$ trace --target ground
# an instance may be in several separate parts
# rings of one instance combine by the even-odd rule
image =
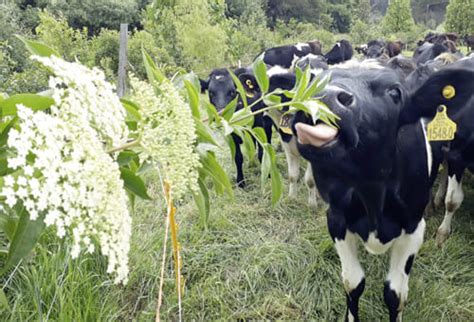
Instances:
[[[297,200],[283,199],[275,209],[270,206],[269,186],[261,188],[259,184],[259,172],[256,166],[245,168],[249,183],[245,190],[237,189],[234,201],[224,196],[213,196],[208,230],[204,230],[198,225],[199,219],[193,203],[186,201],[178,206],[179,236],[183,254],[185,285],[183,312],[185,320],[275,319],[292,320],[342,320],[345,307],[344,291],[340,279],[339,261],[326,229],[325,205],[314,211],[306,205],[307,192],[302,183]],[[59,321],[154,320],[162,250],[164,215],[159,201],[152,203],[138,201],[133,219],[134,223],[130,280],[126,286],[113,286],[105,272],[105,260],[97,256],[83,256],[77,260],[68,259],[69,247],[55,239],[52,232],[44,236],[48,246],[39,246],[28,262],[15,270],[3,284],[13,311],[0,311],[0,321],[48,320]],[[471,213],[474,205],[473,179],[469,177],[465,185],[466,199],[453,222],[453,234],[442,248],[437,247],[434,238],[436,230],[442,219],[440,211],[428,219],[425,242],[414,264],[411,276],[408,302],[404,315],[405,321],[466,321],[474,319],[474,217]],[[387,320],[388,315],[383,302],[383,283],[388,264],[388,256],[372,256],[361,250],[361,258],[367,277],[366,290],[361,299],[361,320],[366,321]],[[170,255],[168,261],[161,316],[163,320],[177,320],[177,303]],[[148,183],[151,193],[158,188],[155,179],[150,177]],[[279,153],[279,165],[285,177],[284,155]],[[233,171],[232,162],[227,160],[228,168]]]

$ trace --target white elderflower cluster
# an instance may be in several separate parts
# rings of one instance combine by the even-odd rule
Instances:
[[[104,151],[103,143],[93,128],[74,122],[68,122],[60,117],[42,112],[35,112],[18,104],[18,129],[11,129],[6,146],[16,153],[14,157],[8,159],[8,167],[17,171],[12,175],[4,176],[4,187],[0,194],[6,198],[5,204],[12,208],[20,201],[29,213],[31,221],[40,218],[49,226],[55,225],[58,237],[63,237],[68,234],[72,235],[73,242],[71,254],[73,258],[77,257],[82,249],[92,253],[95,249],[93,241],[98,242],[102,254],[108,258],[108,272],[115,274],[115,283],[126,282],[128,273],[128,257],[131,233],[131,219],[128,208],[128,197],[123,187],[118,165],[109,154]],[[97,108],[108,108],[101,106]]]
[[[54,56],[48,57],[33,56],[32,58],[50,69],[55,76],[50,77],[49,84],[55,104],[51,109],[51,113],[65,120],[79,125],[86,124],[94,129],[103,143],[109,148],[122,145],[127,139],[128,135],[128,130],[125,122],[126,112],[117,96],[114,92],[114,88],[110,83],[106,81],[104,73],[100,70],[96,68],[90,69],[78,63],[71,63]]]
[[[197,189],[198,171],[200,166],[199,157],[196,151],[196,137],[195,123],[190,108],[185,102],[175,87],[168,80],[164,80],[159,86],[161,92],[158,97],[153,87],[148,83],[131,76],[132,99],[139,104],[143,120],[140,125],[141,143],[145,153],[153,162],[157,163],[163,174],[172,186],[174,200],[180,200],[186,193]]]

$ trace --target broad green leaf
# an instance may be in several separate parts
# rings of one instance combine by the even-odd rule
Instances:
[[[198,208],[200,215],[200,220],[203,227],[206,228],[208,223],[210,210],[209,193],[207,188],[202,179],[201,178],[198,180],[199,190],[193,193],[194,199],[195,202]]]
[[[256,150],[255,145],[255,141],[251,135],[248,131],[244,131],[242,137],[244,150],[247,157],[250,163],[254,163],[255,161]]]
[[[117,161],[120,166],[125,166],[129,165],[132,161],[138,162],[139,158],[137,153],[133,151],[127,150],[123,151],[121,151],[117,157]]]
[[[293,99],[296,100],[302,100],[303,95],[308,85],[308,84],[310,77],[310,72],[308,67],[306,70],[301,72],[300,70],[299,74],[297,71],[297,80],[295,88],[295,95]],[[299,71],[299,69],[296,70]]]
[[[147,192],[146,186],[145,185],[142,179],[129,169],[128,168],[120,167],[121,177],[124,182],[124,187],[130,192],[142,198],[143,199],[151,199]]]
[[[281,104],[281,100],[282,100],[281,96],[273,94],[272,95],[268,95],[264,97],[264,103],[268,106],[274,105]]]
[[[238,97],[235,97],[224,109],[221,114],[223,118],[227,121],[229,121],[233,115],[236,109],[238,101]]]
[[[133,102],[129,100],[121,98],[120,100],[125,109],[127,113],[127,120],[130,121],[139,121],[141,120],[141,116],[139,111],[140,109],[138,105],[137,105]]]
[[[262,146],[268,142],[267,139],[266,134],[263,128],[259,127],[254,128],[250,129],[251,134],[253,135]]]
[[[229,122],[232,125],[248,127],[252,126],[255,120],[255,117],[251,114],[252,112],[249,108],[246,108],[236,111],[230,119]]]
[[[268,92],[270,83],[269,80],[267,73],[267,69],[265,64],[262,58],[260,58],[255,61],[253,68],[256,79],[261,91],[263,94]]]
[[[225,139],[229,147],[231,154],[232,160],[236,159],[235,158],[236,152],[236,148],[235,143],[232,136],[226,136]]]
[[[206,101],[205,100],[204,104],[208,117],[208,123],[211,124],[215,121],[218,123],[220,122],[220,117],[216,109],[210,102]]]
[[[5,293],[1,287],[1,284],[0,287],[0,308],[2,308],[2,307],[10,311],[10,306],[8,302],[8,300]]]
[[[165,80],[166,78],[165,76],[157,66],[151,57],[142,46],[142,54],[145,68],[149,82],[154,85],[157,83],[159,84]]]
[[[244,109],[247,109],[248,105],[246,93],[242,84],[240,81],[240,79],[234,74],[232,70],[228,69],[230,70],[228,70],[233,80],[235,85],[236,85],[237,91],[239,94],[242,100]]]
[[[217,146],[218,144],[215,140],[211,133],[212,133],[212,130],[199,119],[195,118],[196,132],[198,140],[198,142],[205,142],[213,144]]]
[[[16,229],[18,221],[18,218],[2,213],[4,214],[0,214],[0,231],[3,231],[10,242],[12,242]]]
[[[234,128],[225,120],[222,120],[222,122],[224,129],[224,135],[227,136],[234,132]]]
[[[204,153],[200,153],[202,166],[201,170],[205,171],[207,175],[211,177],[214,183],[217,187],[215,188],[222,188],[215,191],[226,191],[229,195],[233,197],[233,191],[232,186],[228,177],[228,176],[217,161],[215,155],[211,152],[206,152]]]
[[[0,135],[0,146],[5,146],[7,142],[8,138],[8,134],[10,130],[14,125],[16,122],[18,118],[16,116],[9,121],[5,123],[3,123],[1,127],[2,129]]]
[[[58,54],[58,52],[43,43],[37,41],[31,40],[29,40],[21,36],[17,35],[15,36],[20,39],[25,45],[28,50],[34,55],[36,55],[44,57],[49,57],[53,55],[58,56],[56,57],[60,57],[62,56]]]
[[[53,98],[36,94],[17,94],[10,97],[0,102],[0,108],[2,117],[10,115],[16,115],[17,111],[16,104],[21,104],[35,111],[44,110],[50,107],[54,104]]]
[[[273,207],[280,199],[282,194],[283,188],[283,184],[282,180],[281,175],[277,167],[276,158],[276,154],[272,146],[271,145],[267,145],[267,151],[270,157],[271,163],[271,172],[270,170],[271,176],[272,198],[271,197]]]
[[[6,261],[0,273],[0,276],[4,274],[8,270],[19,263],[21,259],[25,258],[29,254],[36,244],[45,226],[42,216],[35,220],[30,220],[30,217],[27,211],[22,207],[17,206],[16,208],[19,215],[19,220],[12,240],[9,249]]]
[[[184,80],[185,87],[187,91],[189,102],[190,108],[191,106],[192,115],[196,118],[200,119],[199,102],[199,93],[198,91],[192,83],[188,80]]]

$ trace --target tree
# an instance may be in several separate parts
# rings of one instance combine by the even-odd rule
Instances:
[[[405,32],[409,32],[413,29],[415,25],[414,20],[412,16],[410,4],[410,0],[392,0],[389,6],[386,14],[383,19],[382,24],[384,33],[388,34],[392,33]]]
[[[471,0],[451,0],[447,8],[446,19],[445,27],[447,31],[459,33],[458,34],[462,37],[473,34],[474,32],[474,2]]]

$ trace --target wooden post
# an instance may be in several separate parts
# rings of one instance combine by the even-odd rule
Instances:
[[[127,55],[127,48],[128,28],[128,24],[120,24],[120,38],[119,57],[118,72],[117,93],[119,97],[125,96],[126,91],[126,77]]]

